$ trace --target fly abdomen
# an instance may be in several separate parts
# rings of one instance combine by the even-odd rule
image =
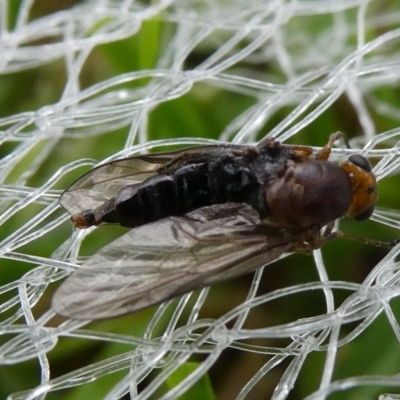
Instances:
[[[210,200],[210,195],[207,184],[207,165],[201,163],[185,165],[170,173],[166,174],[159,174],[149,178],[140,184],[129,186],[122,189],[117,196],[115,204],[115,210],[118,216],[118,221],[122,226],[131,227],[131,228],[159,220],[166,217],[182,215],[188,212],[207,205],[211,205]]]
[[[229,202],[247,203],[261,213],[260,204],[264,202],[259,183],[254,175],[249,169],[226,160],[217,163],[207,162],[187,163],[168,173],[156,175],[139,184],[126,187],[119,192],[115,202],[115,209],[120,225],[128,227],[135,227],[162,219],[171,216],[179,216],[202,207]]]
[[[175,197],[173,180],[170,176],[161,174],[150,178],[138,185],[133,185],[123,188],[119,193],[116,199],[115,206],[115,210],[118,218],[118,222],[123,226],[132,228],[138,226],[148,223],[153,222],[171,215],[177,215],[178,210]]]
[[[176,203],[178,216],[202,207],[212,205],[211,192],[208,182],[209,167],[207,163],[190,163],[179,168],[173,172],[174,189],[176,198]]]

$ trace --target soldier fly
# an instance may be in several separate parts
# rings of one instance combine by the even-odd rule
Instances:
[[[360,155],[352,155],[338,165],[328,160],[334,142],[344,135],[339,133],[331,136],[328,144],[315,154],[311,147],[283,144],[269,137],[256,145],[219,144],[191,148],[180,151],[136,156],[111,162],[96,168],[81,177],[62,194],[59,202],[71,215],[75,228],[81,229],[105,223],[116,223],[132,229],[102,249],[90,258],[60,286],[53,298],[52,307],[58,314],[75,319],[105,319],[137,311],[194,290],[239,276],[271,262],[286,252],[310,252],[328,241],[345,234],[332,231],[334,221],[346,215],[360,222],[371,217],[377,197],[376,181],[368,160]],[[377,243],[366,239],[367,243]]]

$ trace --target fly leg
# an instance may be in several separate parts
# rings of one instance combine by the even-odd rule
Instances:
[[[322,161],[328,160],[329,157],[334,143],[339,140],[341,139],[344,141],[347,148],[350,148],[348,141],[348,140],[345,134],[339,131],[331,135],[328,142],[319,152],[316,157],[317,160],[324,160]]]
[[[310,247],[317,249],[321,247],[326,243],[339,238],[344,238],[359,242],[365,244],[388,249],[391,249],[400,243],[400,238],[392,241],[383,241],[366,238],[353,235],[340,231],[332,232],[334,220],[325,227],[323,234],[319,238],[315,236],[314,240],[309,241]]]
[[[359,242],[365,244],[372,245],[378,247],[389,249],[391,249],[400,243],[400,239],[398,239],[391,241],[386,241],[388,242],[377,240],[361,237],[356,236],[339,231],[335,232],[331,233],[323,238],[324,242],[324,243],[328,242],[337,238],[344,238]]]
[[[291,145],[291,150],[294,151],[294,152],[296,156],[297,157],[303,160],[308,160],[308,158],[312,155],[313,151],[311,147],[298,145]]]

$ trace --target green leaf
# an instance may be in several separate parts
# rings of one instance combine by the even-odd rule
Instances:
[[[182,395],[177,399],[182,400],[216,400],[216,397],[212,388],[211,382],[208,375],[205,374],[190,388]],[[175,387],[196,370],[201,364],[193,362],[187,362],[175,371],[169,377],[166,382],[166,386],[171,389]]]

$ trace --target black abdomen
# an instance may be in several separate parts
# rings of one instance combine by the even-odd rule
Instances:
[[[139,184],[126,187],[119,192],[115,202],[115,211],[118,222],[123,226],[132,228],[138,226],[171,216],[179,216],[199,208],[216,204],[222,204],[228,202],[247,203],[263,215],[266,213],[266,206],[261,186],[251,168],[251,163],[240,163],[229,158],[218,160],[186,163],[176,169],[165,174],[161,173],[150,178]]]

